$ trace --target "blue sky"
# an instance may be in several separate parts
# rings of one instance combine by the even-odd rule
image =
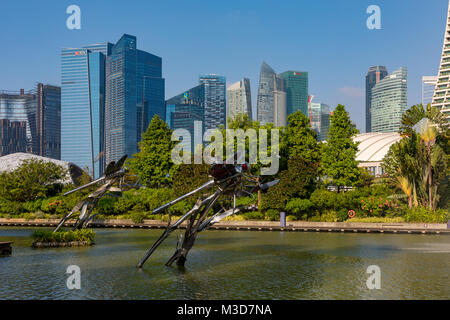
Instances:
[[[401,66],[408,67],[408,106],[421,102],[421,76],[436,74],[438,70],[448,4],[448,0],[339,0],[279,0],[275,1],[253,0],[228,1],[208,0],[121,1],[109,0],[64,0],[22,1],[0,1],[0,90],[31,89],[35,81],[60,85],[60,49],[107,41],[116,42],[124,32],[137,36],[137,47],[163,57],[163,75],[166,79],[166,99],[198,84],[199,73],[216,73],[226,76],[229,84],[245,77],[251,78],[253,110],[256,110],[256,97],[260,66],[263,59],[278,72],[289,70],[309,71],[309,93],[315,95],[315,102],[327,103],[333,108],[339,103],[344,104],[360,130],[364,132],[365,102],[365,75],[371,65],[385,65],[390,73]],[[81,7],[81,30],[67,30],[66,25],[66,9],[71,3]],[[366,8],[373,4],[381,7],[381,30],[368,30]]]

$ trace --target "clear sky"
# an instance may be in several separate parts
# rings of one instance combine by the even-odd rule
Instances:
[[[260,66],[263,59],[279,73],[288,70],[309,71],[309,93],[315,95],[314,101],[328,103],[332,109],[339,103],[344,104],[362,133],[365,129],[365,75],[371,65],[386,65],[389,73],[402,66],[408,67],[408,106],[421,102],[421,76],[434,75],[438,72],[448,4],[448,0],[278,0],[274,1],[256,0],[166,0],[155,1],[75,0],[9,1],[1,0],[0,8],[0,90],[31,89],[36,81],[60,85],[60,49],[107,41],[115,43],[124,32],[137,36],[137,47],[163,57],[163,76],[166,80],[166,99],[196,85],[199,73],[216,73],[226,76],[229,84],[246,77],[250,78],[254,112],[256,108],[256,97]],[[71,3],[81,7],[81,30],[67,30],[66,25],[66,9]],[[381,9],[381,30],[369,30],[366,26],[367,15],[366,10],[369,5],[378,5]]]

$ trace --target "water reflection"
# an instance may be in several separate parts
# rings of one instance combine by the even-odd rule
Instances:
[[[176,237],[172,236],[154,253],[143,269],[134,267],[150,245],[160,236],[161,230],[137,230],[97,229],[96,246],[88,248],[66,248],[30,249],[32,229],[0,228],[0,241],[14,241],[12,257],[0,258],[0,299],[270,299],[448,299],[450,295],[448,272],[450,265],[450,244],[448,236],[430,235],[402,235],[278,232],[208,231],[201,234],[190,254],[185,268],[164,266],[175,250]],[[70,291],[66,287],[66,267],[72,263],[81,267],[82,289]],[[368,275],[365,271],[369,265],[379,265],[382,273],[381,290],[370,290],[365,286]]]

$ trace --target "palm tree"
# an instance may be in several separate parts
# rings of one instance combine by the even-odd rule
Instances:
[[[425,126],[420,134],[421,139],[425,145],[427,151],[428,173],[427,171],[428,179],[428,198],[429,208],[432,209],[432,169],[431,152],[432,148],[436,141],[436,136],[437,136],[435,128],[431,123],[432,122],[428,121],[427,122]]]

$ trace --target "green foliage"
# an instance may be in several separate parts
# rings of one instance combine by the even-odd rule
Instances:
[[[264,220],[269,221],[279,221],[280,219],[280,212],[278,210],[270,209],[266,211],[265,212]]]
[[[55,233],[51,231],[47,230],[37,230],[32,234],[32,238],[33,238],[35,242],[73,242],[75,241],[86,242],[90,244],[94,241],[95,235],[94,231],[90,229],[80,229],[73,231],[65,231],[61,230]]]
[[[12,171],[0,173],[0,198],[10,201],[19,202],[26,202],[55,195],[61,191],[62,187],[61,181],[66,177],[67,173],[63,167],[57,165],[52,162],[46,162],[41,160],[31,159],[23,161],[19,167]]]
[[[404,218],[406,222],[414,222],[435,223],[446,223],[450,218],[450,211],[443,209],[431,210],[427,208],[423,207],[418,207],[416,208],[408,209],[405,214]]]
[[[266,195],[262,198],[261,209],[265,210],[269,209],[284,210],[288,201],[293,198],[301,198],[305,199],[309,197],[314,190],[317,184],[316,180],[318,173],[318,164],[301,158],[300,156],[294,156],[288,160],[288,169],[280,173],[280,182],[274,187],[269,189]]]
[[[288,202],[286,206],[286,211],[293,214],[297,217],[301,217],[312,213],[313,203],[311,200],[307,199],[294,198],[289,201]]]
[[[142,223],[143,221],[146,217],[146,213],[144,212],[132,212],[131,215],[131,220],[135,223]]]
[[[288,124],[286,128],[285,133],[283,136],[283,145],[285,148],[285,155],[287,158],[300,157],[307,161],[314,163],[319,162],[320,158],[319,149],[316,132],[311,128],[310,121],[301,111],[298,111],[288,116],[287,120]]]
[[[243,214],[241,215],[247,220],[260,220],[264,219],[264,214],[259,211],[250,211]]]
[[[132,171],[136,173],[140,177],[143,184],[149,187],[157,187],[170,185],[173,176],[176,171],[177,167],[171,160],[171,152],[177,142],[171,141],[172,132],[165,122],[155,115],[149,125],[149,126],[142,136],[142,140],[139,144],[139,152],[135,154],[132,158],[127,161]]]
[[[331,124],[328,136],[328,142],[322,146],[322,167],[324,175],[330,180],[330,184],[336,186],[339,190],[345,186],[358,186],[361,182],[360,178],[361,173],[356,160],[356,154],[358,150],[358,143],[353,142],[352,137],[359,132],[352,124],[350,118],[343,105],[338,105],[331,116]]]
[[[376,196],[372,196],[361,199],[361,208],[363,216],[372,217],[383,217],[389,214],[392,214],[399,210],[399,206],[397,201],[388,199],[386,197]]]

